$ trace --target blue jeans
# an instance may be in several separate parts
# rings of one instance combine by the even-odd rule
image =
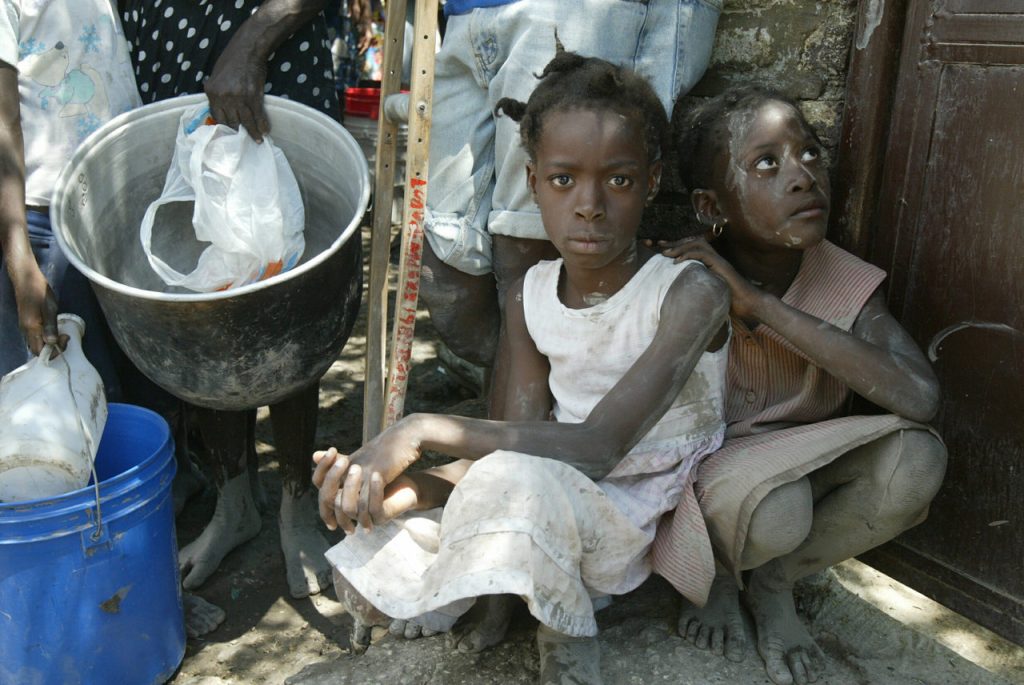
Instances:
[[[537,76],[555,53],[555,29],[565,49],[630,67],[648,78],[670,115],[677,96],[687,93],[708,67],[722,0],[522,0],[504,5],[476,10],[449,18],[442,48],[436,57],[426,226],[426,235],[435,254],[449,265],[474,276],[491,272],[491,234],[528,239],[546,239],[540,216],[527,188],[525,172],[526,156],[521,146],[517,122],[492,114],[497,101],[506,96],[525,102],[538,83]]]

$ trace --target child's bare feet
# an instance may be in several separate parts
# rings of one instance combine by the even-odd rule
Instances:
[[[293,598],[301,598],[318,593],[329,587],[331,580],[331,568],[323,554],[330,546],[319,530],[316,496],[311,489],[303,488],[303,492],[296,497],[287,486],[283,489],[279,518],[280,541],[286,564],[286,574],[290,592]]]
[[[515,600],[514,595],[486,595],[478,598],[472,608],[457,622],[448,635],[448,646],[461,652],[475,653],[500,643],[505,637]]]
[[[540,658],[540,685],[601,685],[599,644],[596,637],[574,637],[558,633],[541,624],[537,631],[537,642]]]
[[[708,600],[704,607],[699,608],[684,599],[678,625],[679,635],[700,649],[708,649],[713,653],[735,662],[743,661],[746,650],[747,640],[739,598],[739,589],[732,575],[728,573],[721,573],[716,576],[710,591]]]
[[[219,491],[214,515],[198,538],[180,550],[178,557],[179,568],[183,577],[182,585],[187,591],[199,587],[214,573],[225,556],[236,547],[259,534],[262,523],[254,503],[247,473],[242,474],[226,481]]]
[[[416,639],[422,637],[430,637],[436,635],[438,631],[427,628],[417,623],[415,619],[393,619],[389,626],[389,634],[396,637],[403,637],[406,639]]]
[[[215,630],[225,618],[225,614],[222,609],[198,596],[190,593],[183,593],[183,600],[185,627],[187,636],[195,639]]]
[[[792,590],[792,584],[784,581],[775,561],[752,571],[749,584],[744,596],[756,626],[758,651],[764,661],[767,674],[776,685],[803,685],[817,681],[824,668],[824,654],[807,631],[797,615]]]

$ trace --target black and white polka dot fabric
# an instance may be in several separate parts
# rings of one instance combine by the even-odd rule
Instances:
[[[203,83],[236,30],[259,7],[259,0],[121,0],[123,27],[130,45],[137,83],[143,103],[151,103],[179,95],[203,92]],[[335,87],[332,61],[324,16],[320,15],[300,29],[280,46],[269,61],[264,92],[296,100],[339,119],[339,104]]]

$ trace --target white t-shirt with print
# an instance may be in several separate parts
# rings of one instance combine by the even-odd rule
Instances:
[[[127,45],[110,0],[3,0],[3,9],[0,13],[0,60],[17,67],[22,131],[25,145],[26,185],[26,204],[48,206],[59,172],[75,150],[88,135],[113,117],[140,105]]]

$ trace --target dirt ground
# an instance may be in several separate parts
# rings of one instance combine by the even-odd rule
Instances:
[[[259,536],[233,552],[197,594],[225,609],[227,618],[219,628],[201,639],[189,639],[182,666],[170,682],[174,685],[252,684],[256,685],[427,684],[454,685],[535,683],[538,667],[532,636],[535,624],[527,614],[515,618],[506,643],[476,656],[446,650],[443,636],[407,641],[389,636],[384,629],[375,629],[374,642],[364,655],[355,655],[348,646],[351,622],[332,592],[297,601],[288,594],[276,520],[280,492],[269,420],[265,408],[259,414],[257,430],[261,478],[270,500]],[[1024,652],[857,562],[849,562],[804,584],[799,593],[801,612],[828,658],[828,671],[822,683],[838,685],[994,685],[1024,682]],[[676,635],[674,628],[679,606],[677,596],[664,581],[655,577],[599,614],[604,679],[609,685],[659,683],[732,683],[769,684],[756,654],[750,649],[744,662],[737,665],[695,649]],[[322,381],[317,444],[351,451],[360,444],[365,326],[362,318],[344,350]],[[435,359],[437,340],[426,313],[420,312],[406,410],[481,414],[483,405],[446,373]],[[194,498],[178,520],[179,547],[198,535],[214,508],[213,491]],[[341,535],[323,531],[333,544]],[[905,614],[894,614],[893,607],[904,607]]]

